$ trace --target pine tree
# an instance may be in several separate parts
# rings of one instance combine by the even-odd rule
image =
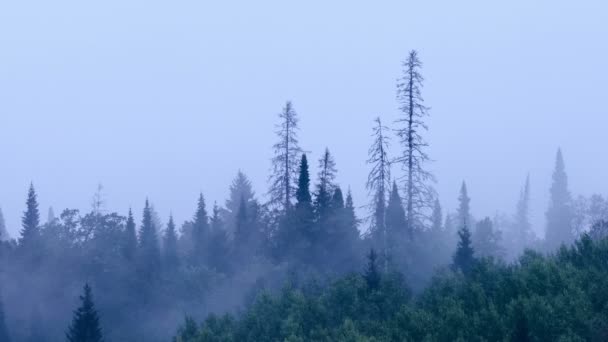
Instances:
[[[283,110],[279,115],[281,121],[277,128],[276,134],[279,140],[274,146],[274,156],[272,159],[272,171],[269,180],[270,186],[269,190],[270,204],[281,208],[284,213],[287,211],[291,204],[295,189],[294,184],[294,180],[297,175],[298,165],[298,156],[302,150],[299,148],[297,135],[298,129],[298,118],[291,102],[288,101]]]
[[[99,321],[99,317],[94,305],[91,287],[87,284],[84,285],[84,294],[80,298],[82,305],[74,312],[74,316],[72,322],[66,335],[69,342],[99,342],[103,341],[102,332]]]
[[[163,252],[164,256],[164,263],[167,269],[174,270],[178,267],[179,263],[178,247],[177,244],[178,238],[176,229],[172,214],[170,215],[168,224],[164,234]]]
[[[415,50],[412,50],[404,64],[404,75],[397,85],[398,99],[400,103],[400,109],[404,116],[396,122],[403,127],[397,129],[397,134],[404,148],[403,154],[396,161],[401,163],[406,174],[405,191],[406,215],[408,231],[412,232],[423,225],[426,218],[426,211],[433,206],[434,191],[431,184],[434,180],[433,176],[424,166],[430,159],[424,150],[428,145],[420,133],[428,128],[423,119],[428,115],[428,109],[423,103],[421,93],[423,78],[420,71],[422,65]]]
[[[0,300],[0,341],[6,342],[10,342],[10,337],[6,323],[5,319],[5,315],[3,303],[1,299]]]
[[[368,152],[369,158],[367,161],[372,167],[368,176],[366,187],[369,193],[372,197],[372,201],[370,205],[371,212],[371,225],[370,230],[374,245],[380,246],[385,260],[387,256],[387,236],[385,218],[386,216],[387,194],[391,187],[390,178],[390,163],[388,155],[388,138],[385,132],[389,129],[381,124],[381,121],[379,117],[375,119],[376,125],[373,129],[373,135],[374,141]]]
[[[192,229],[193,248],[191,257],[191,261],[195,264],[200,264],[205,263],[208,251],[209,225],[205,201],[203,194],[201,193],[198,200],[196,213],[193,220]]]
[[[19,240],[20,246],[31,251],[39,246],[40,238],[40,217],[38,207],[37,196],[33,184],[30,184],[30,186],[26,203],[26,210],[23,215],[22,220],[22,225],[21,236]]]
[[[139,248],[140,266],[146,277],[152,277],[156,274],[160,267],[161,258],[160,253],[159,242],[156,230],[152,221],[152,216],[149,202],[147,199],[145,205],[143,212],[143,217],[139,235]]]
[[[369,289],[372,290],[378,289],[381,279],[381,275],[377,263],[377,255],[374,249],[371,249],[368,255],[368,262],[367,267],[364,274],[364,278],[367,284]]]
[[[559,149],[557,153],[552,185],[550,191],[550,203],[546,215],[547,219],[546,240],[547,248],[554,249],[558,247],[562,244],[569,244],[574,238],[572,231],[572,201],[570,193],[568,189],[568,179],[565,170],[565,166],[561,149]]]
[[[125,228],[124,237],[123,254],[127,260],[132,261],[136,255],[137,249],[137,236],[135,223],[131,209],[129,209],[128,215]]]

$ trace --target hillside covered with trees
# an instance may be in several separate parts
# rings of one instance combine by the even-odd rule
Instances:
[[[267,189],[254,189],[245,173],[237,171],[224,204],[210,201],[201,193],[191,220],[176,223],[171,215],[164,226],[152,199],[138,199],[146,204],[138,223],[129,207],[121,213],[105,211],[101,186],[88,213],[66,208],[56,216],[52,208],[43,220],[34,183],[28,189],[19,237],[10,240],[0,211],[0,341],[182,341],[604,341],[608,339],[608,241],[608,201],[600,195],[574,197],[569,190],[564,155],[558,149],[546,215],[545,237],[537,236],[530,221],[530,178],[523,178],[519,201],[505,210],[512,214],[473,218],[471,211],[476,199],[463,180],[459,193],[443,195],[458,197],[458,211],[444,212],[429,165],[426,119],[430,111],[423,99],[422,63],[414,50],[407,56],[396,88],[400,117],[388,126],[380,117],[371,122],[366,163],[368,198],[354,198],[348,186],[335,181],[340,166],[328,147],[315,161],[299,145],[299,116],[293,103],[287,101],[278,117]]]

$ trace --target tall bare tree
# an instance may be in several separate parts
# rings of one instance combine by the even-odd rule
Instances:
[[[371,230],[372,238],[376,244],[381,244],[384,261],[385,271],[388,266],[387,261],[388,259],[387,236],[385,220],[386,216],[387,193],[390,189],[391,184],[390,175],[390,162],[388,154],[389,140],[386,134],[388,128],[382,125],[380,118],[378,117],[374,120],[375,124],[372,132],[373,142],[368,151],[369,158],[366,162],[372,166],[368,176],[366,187],[372,199],[370,204],[371,216]]]
[[[270,198],[269,202],[272,206],[281,208],[285,212],[291,205],[292,199],[295,195],[296,186],[295,186],[298,173],[298,166],[301,150],[299,146],[297,133],[298,131],[298,119],[297,114],[293,107],[292,103],[288,101],[279,116],[281,121],[277,126],[276,134],[279,139],[277,143],[273,146],[274,150],[274,155],[272,159],[272,171],[269,180],[270,186],[268,194]]]
[[[432,184],[435,178],[424,166],[430,159],[425,150],[428,145],[421,134],[428,129],[424,119],[428,114],[428,109],[425,105],[421,92],[424,80],[420,72],[422,65],[415,50],[412,50],[403,65],[404,69],[404,75],[397,83],[397,95],[402,115],[396,122],[401,126],[396,132],[404,148],[403,153],[396,161],[401,163],[405,172],[405,192],[407,228],[410,234],[418,227],[423,225],[429,218],[428,212],[433,207],[434,191]]]

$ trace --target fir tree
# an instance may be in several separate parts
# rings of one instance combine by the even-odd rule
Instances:
[[[385,132],[389,129],[381,124],[381,121],[379,117],[375,119],[375,124],[372,136],[374,139],[373,143],[368,152],[369,157],[367,161],[372,167],[368,176],[366,187],[369,193],[372,197],[372,201],[370,205],[371,212],[371,233],[374,244],[381,247],[385,258],[387,251],[387,238],[385,221],[387,200],[387,194],[390,189],[390,163],[388,155],[388,138]]]
[[[123,254],[127,260],[133,260],[136,254],[137,248],[137,236],[135,223],[131,208],[129,211],[125,227],[124,237]]]
[[[572,231],[572,201],[570,193],[568,189],[568,179],[565,170],[565,166],[561,150],[559,149],[556,156],[555,168],[553,174],[553,180],[550,191],[550,203],[546,215],[547,219],[546,240],[547,248],[554,249],[558,247],[562,244],[569,244],[574,238]]]
[[[272,159],[272,171],[269,180],[270,186],[269,190],[270,204],[281,208],[284,213],[287,211],[291,204],[295,189],[294,184],[294,180],[297,175],[298,163],[298,156],[302,150],[299,148],[297,135],[298,129],[298,118],[291,102],[288,101],[283,110],[279,115],[281,121],[277,128],[276,134],[279,140],[274,146],[274,156]]]
[[[424,166],[430,159],[424,149],[429,146],[420,133],[428,128],[423,119],[428,115],[428,109],[425,105],[421,93],[423,78],[420,72],[422,64],[415,50],[412,50],[404,64],[404,75],[397,84],[397,90],[400,109],[403,115],[397,122],[402,127],[397,130],[397,134],[404,148],[403,153],[396,161],[401,163],[406,174],[405,181],[405,202],[408,231],[412,232],[424,224],[426,217],[426,211],[433,205],[434,191],[431,184],[434,180],[433,176]]]
[[[19,240],[20,246],[27,249],[33,249],[37,247],[40,241],[40,224],[39,226],[40,217],[38,207],[37,196],[33,184],[30,184],[30,186],[26,203],[26,210],[23,215],[22,220],[22,225],[21,236]]]
[[[178,247],[177,244],[178,238],[176,229],[172,215],[170,215],[168,224],[164,234],[163,253],[164,251],[164,263],[169,270],[174,270],[178,267],[179,263]]]
[[[143,212],[142,224],[140,229],[139,238],[139,243],[140,265],[144,274],[148,277],[154,276],[159,269],[161,260],[159,244],[157,233],[152,220],[152,216],[149,202],[147,199],[145,205]]]
[[[87,284],[84,285],[84,294],[80,296],[81,306],[74,312],[74,316],[72,322],[66,335],[69,342],[99,342],[103,341],[102,332],[99,321],[99,317],[94,305],[91,287]]]

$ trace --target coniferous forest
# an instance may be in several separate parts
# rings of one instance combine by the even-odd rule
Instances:
[[[356,172],[367,174],[367,198],[353,198],[349,185],[336,183],[340,167],[329,147],[314,161],[299,144],[300,120],[307,120],[288,100],[267,132],[276,136],[266,189],[254,189],[248,175],[238,170],[223,204],[201,195],[189,200],[197,207],[188,221],[178,223],[172,216],[162,217],[147,198],[133,199],[146,204],[140,214],[126,208],[121,212],[108,212],[104,206],[102,188],[94,195],[90,211],[68,209],[43,215],[37,196],[53,197],[36,191],[35,179],[24,191],[24,204],[19,237],[10,239],[0,212],[0,341],[59,341],[82,342],[113,341],[173,341],[177,342],[252,341],[608,341],[608,200],[600,195],[576,196],[569,191],[565,157],[557,146],[545,226],[534,230],[530,217],[530,178],[523,178],[518,200],[505,216],[475,217],[470,213],[478,200],[463,181],[459,190],[449,194],[436,192],[426,136],[431,109],[423,100],[424,68],[417,51],[408,53],[396,86],[399,119],[392,122],[379,117],[369,123],[369,151],[358,151],[367,164]],[[441,207],[440,196],[458,199],[458,210],[449,213]],[[544,229],[544,237],[534,232]]]

